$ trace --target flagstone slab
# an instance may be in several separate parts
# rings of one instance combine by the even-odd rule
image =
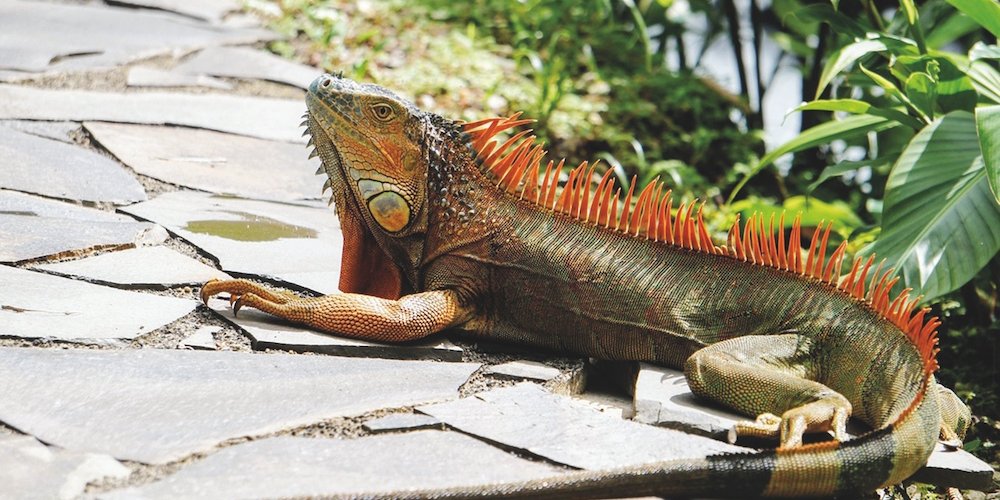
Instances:
[[[26,194],[0,189],[0,250],[0,263],[13,263],[98,249],[161,243],[169,236],[162,227],[144,222],[138,222],[128,216],[46,199]]]
[[[174,71],[190,74],[200,74],[248,79],[268,80],[305,89],[323,72],[319,69],[292,61],[264,51],[248,47],[209,47],[200,51],[174,68]]]
[[[747,418],[725,409],[712,406],[710,402],[699,399],[691,392],[683,372],[647,363],[640,363],[634,393],[635,421],[668,427],[718,438],[725,439],[734,424]]]
[[[221,328],[216,326],[204,326],[199,328],[191,335],[182,340],[180,346],[193,349],[210,350],[216,350],[217,346],[213,334],[221,330]]]
[[[463,356],[463,349],[440,335],[434,335],[418,341],[392,344],[365,341],[316,332],[305,327],[293,325],[256,310],[245,308],[241,309],[238,316],[234,315],[228,301],[217,297],[209,301],[209,307],[225,320],[246,331],[252,341],[252,347],[257,350],[272,349],[288,350],[298,352],[310,352],[341,356],[373,357],[399,359],[432,359],[444,361],[460,361]]]
[[[80,128],[80,124],[75,122],[63,121],[42,121],[20,120],[2,120],[0,125],[12,128],[19,131],[41,137],[51,139],[70,144],[73,144],[70,134]]]
[[[35,269],[61,275],[82,278],[100,283],[133,288],[164,288],[187,284],[200,284],[212,279],[229,279],[228,275],[216,269],[161,245],[128,249],[76,260],[50,264],[39,265]]]
[[[542,363],[538,362],[518,360],[487,367],[484,371],[489,374],[518,379],[526,379],[542,381],[548,381],[556,377],[560,374],[560,370]]]
[[[914,474],[913,480],[937,485],[984,491],[990,490],[993,486],[994,471],[990,465],[962,449],[948,450],[943,444],[938,443],[925,466]]]
[[[218,23],[230,12],[239,12],[242,7],[241,3],[235,0],[116,0],[112,3],[139,7],[164,10],[206,21]]]
[[[4,404],[0,406],[0,422],[47,442],[71,450],[108,454],[116,458],[161,464],[211,449],[224,440],[245,436],[257,436],[337,417],[357,415],[384,408],[393,408],[450,399],[480,365],[473,363],[451,363],[212,351],[142,349],[134,350],[109,350],[0,348],[0,387],[4,387]]]
[[[107,202],[123,204],[146,200],[146,195],[141,184],[119,164],[113,160],[82,147],[44,138],[9,127],[0,127],[0,188],[4,188],[33,193],[55,198],[93,202]]]
[[[97,141],[121,161],[139,173],[170,183],[219,194],[228,194],[247,198],[290,201],[320,198],[323,182],[315,173],[320,163],[318,158],[309,159],[307,150],[300,144],[272,141],[205,130],[175,127],[164,127],[95,122],[86,122],[84,125]]]
[[[165,325],[191,312],[198,305],[194,300],[126,291],[16,268],[0,266],[0,336],[80,341],[113,342],[131,339]]]
[[[205,75],[194,75],[168,70],[139,66],[135,66],[129,69],[126,80],[126,84],[131,87],[201,87],[230,90],[234,87],[225,81]]]
[[[183,469],[163,480],[146,485],[101,495],[107,498],[139,498],[158,499],[269,498],[364,497],[366,493],[407,489],[469,486],[493,482],[535,479],[559,474],[561,470],[546,464],[521,459],[461,433],[425,430],[400,434],[391,434],[351,439],[314,439],[294,437],[278,437],[241,444],[227,448]]]
[[[0,498],[14,498],[26,500],[37,499],[71,499],[83,494],[87,483],[106,477],[115,478],[125,477],[130,473],[129,469],[110,456],[69,451],[47,447],[30,436],[0,436]]]
[[[123,212],[158,223],[216,258],[224,271],[233,274],[264,276],[297,284],[321,293],[333,293],[338,286],[342,246],[342,237],[336,217],[332,210],[321,203],[297,204],[250,200],[186,191],[165,193],[152,200],[122,208]],[[322,279],[307,279],[316,275]]]
[[[550,393],[535,384],[523,383],[515,386],[493,390],[450,402],[418,407],[419,411],[432,416],[451,426],[471,434],[544,457],[558,463],[585,469],[598,469],[676,459],[703,457],[707,455],[726,452],[750,452],[754,450],[724,443],[707,438],[621,419],[599,411],[587,403]]]
[[[37,2],[15,0],[0,1],[0,32],[5,35],[0,45],[0,68],[19,71],[48,72],[88,68],[113,67],[135,59],[168,53],[177,50],[189,50],[215,45],[249,43],[277,39],[276,33],[260,29],[236,29],[220,26],[212,26],[170,13],[111,7],[100,5],[79,5],[55,2],[46,3],[42,9]]]
[[[367,430],[373,433],[406,430],[410,430],[425,429],[433,427],[441,427],[443,424],[433,417],[427,415],[411,413],[394,413],[382,417],[366,421],[362,426]]]
[[[300,125],[305,108],[304,100],[284,99],[217,94],[191,94],[164,92],[119,93],[76,90],[53,90],[0,84],[0,119],[99,121],[127,123],[188,126],[287,142],[305,143]]]

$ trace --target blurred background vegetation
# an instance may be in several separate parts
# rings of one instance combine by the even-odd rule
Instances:
[[[861,257],[873,251],[901,271],[906,285],[923,291],[926,301],[943,319],[939,378],[968,401],[977,417],[965,447],[997,466],[1000,462],[1000,291],[1000,74],[997,70],[1000,5],[994,0],[587,0],[389,0],[255,1],[247,4],[289,38],[270,45],[273,52],[359,80],[381,84],[446,117],[469,120],[520,111],[537,120],[536,132],[549,143],[551,154],[571,161],[599,159],[624,183],[635,174],[643,183],[659,175],[678,193],[711,201],[705,210],[717,235],[723,235],[738,213],[788,211],[803,214],[803,225],[814,229],[821,219],[834,222],[833,246],[850,236],[850,253]]]

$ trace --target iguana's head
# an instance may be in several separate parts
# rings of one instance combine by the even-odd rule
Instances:
[[[342,291],[396,298],[401,294],[404,275],[410,275],[409,270],[399,268],[419,259],[421,236],[426,228],[427,170],[425,156],[428,115],[405,100],[378,86],[358,83],[336,76],[324,75],[312,82],[307,95],[308,127],[332,189],[345,238],[343,263],[340,287]]]

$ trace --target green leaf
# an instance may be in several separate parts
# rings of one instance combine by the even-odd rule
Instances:
[[[989,31],[996,37],[1000,37],[1000,4],[995,0],[946,0],[953,6],[973,19]]]
[[[812,4],[803,6],[788,14],[782,17],[783,24],[786,24],[793,20],[798,19],[811,23],[820,22],[827,23],[835,33],[842,35],[859,38],[864,36],[867,30],[861,24],[847,16],[838,12],[829,6],[824,4]],[[809,35],[816,34],[813,30]]]
[[[982,107],[976,108],[975,115],[977,132],[985,166],[988,181],[996,202],[1000,204],[1000,105]]]
[[[905,83],[906,94],[913,104],[927,116],[933,118],[935,103],[937,96],[936,83],[928,73],[916,72],[909,75]]]
[[[925,113],[912,103],[908,97],[900,91],[896,85],[886,78],[870,70],[859,64],[861,71],[870,78],[878,85],[884,89],[887,94],[895,98],[917,113],[924,121],[929,123],[930,119]]]
[[[947,113],[952,111],[963,110],[971,112],[976,105],[977,99],[975,88],[969,76],[956,65],[951,59],[944,57],[934,57],[933,61],[939,64],[940,70],[937,80],[937,103],[943,113]]]
[[[966,72],[973,86],[979,94],[991,100],[996,103],[1000,103],[1000,73],[990,65],[987,61],[978,60],[972,62],[966,70]]]
[[[995,44],[991,45],[988,45],[980,41],[975,43],[969,51],[969,59],[973,61],[981,59],[994,59],[992,60],[1000,59],[1000,46]]]
[[[907,20],[910,25],[916,24],[918,20],[918,16],[916,7],[913,2],[913,0],[900,0],[900,3],[907,17]]]
[[[893,120],[917,130],[921,129],[925,125],[918,120],[899,110],[888,108],[881,108],[873,106],[868,102],[852,99],[832,99],[830,100],[818,100],[803,104],[789,111],[789,114],[794,112],[811,110],[824,111],[841,111],[854,114],[866,114],[883,117]]]
[[[921,291],[928,300],[958,288],[969,280],[1000,251],[1000,210],[988,185],[973,114],[957,110],[936,120],[915,136],[901,155],[887,180],[880,234],[874,243],[863,250],[862,254],[875,253],[901,272],[905,285]]]
[[[970,18],[958,12],[953,12],[950,16],[939,22],[926,35],[926,42],[929,49],[938,49],[957,40],[962,37],[981,28],[980,25]]]
[[[862,57],[872,53],[881,52],[888,50],[887,44],[880,40],[871,39],[858,41],[850,44],[833,52],[830,56],[820,76],[816,91],[815,98],[819,98],[823,91],[829,84],[835,76]]]
[[[738,193],[751,178],[779,158],[787,154],[828,143],[834,140],[850,137],[871,131],[880,131],[899,126],[898,122],[884,117],[869,115],[853,115],[841,120],[832,120],[813,127],[804,131],[794,138],[766,154],[744,177],[734,188],[729,197],[728,203],[732,203]]]
[[[836,164],[827,166],[820,174],[818,178],[807,187],[806,192],[810,193],[823,183],[830,179],[856,170],[862,167],[870,166],[874,170],[895,161],[899,154],[898,151],[892,154],[880,154],[879,158],[856,161],[843,161]]]
[[[785,227],[791,227],[796,215],[800,216],[802,227],[816,227],[821,221],[828,222],[833,222],[835,231],[846,238],[854,229],[862,225],[863,221],[857,216],[848,204],[842,201],[825,202],[816,198],[798,195],[787,198],[781,206],[777,207],[768,201],[757,198],[742,200],[733,204],[731,210],[740,212],[743,220],[747,220],[754,212],[763,216],[766,222],[773,216],[776,224],[782,213],[785,212]]]

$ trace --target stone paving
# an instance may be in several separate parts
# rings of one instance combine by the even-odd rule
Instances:
[[[680,373],[649,365],[627,367],[618,375],[628,390],[614,390],[586,360],[561,358],[443,336],[403,345],[386,345],[322,335],[246,309],[234,318],[227,301],[214,298],[206,308],[197,301],[197,285],[211,278],[248,277],[308,295],[337,292],[342,242],[336,217],[321,197],[316,160],[308,160],[298,124],[304,108],[302,88],[320,71],[273,56],[261,44],[278,37],[244,14],[235,0],[117,0],[114,4],[0,1],[0,350],[0,498],[187,498],[319,496],[390,489],[469,485],[728,451],[753,451],[724,441],[735,415],[694,399]],[[939,451],[919,476],[927,481],[970,488],[987,487],[993,471],[968,453]]]

